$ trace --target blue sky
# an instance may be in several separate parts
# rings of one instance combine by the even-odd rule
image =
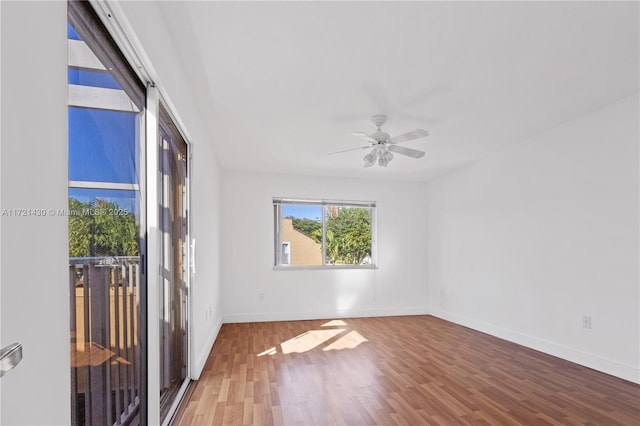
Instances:
[[[68,118],[69,139],[68,143],[69,180],[79,181],[123,183],[139,183],[136,168],[139,161],[139,152],[136,141],[136,113],[75,107],[68,107]],[[136,204],[134,191],[80,189],[70,188],[69,195],[83,202],[96,198],[112,201],[132,212]],[[115,79],[107,72],[74,69],[68,68],[68,83],[80,85],[113,89],[121,89]],[[68,27],[68,39],[80,40],[79,36],[69,24]]]
[[[137,183],[135,168],[138,158],[135,138],[136,114],[125,112],[72,107],[68,107],[69,129],[69,180],[126,183]]]
[[[80,36],[78,34],[72,26],[68,23],[67,27],[68,33],[68,39],[79,40],[81,40]]]
[[[322,205],[311,205],[289,204],[283,204],[282,208],[283,212],[283,217],[287,217],[306,218],[321,221],[322,215]]]

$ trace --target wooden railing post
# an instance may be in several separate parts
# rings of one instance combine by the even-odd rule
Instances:
[[[107,400],[111,395],[109,383],[108,370],[109,361],[99,362],[107,355],[99,352],[104,350],[108,351],[109,345],[108,323],[109,319],[109,268],[92,265],[89,268],[90,318],[91,348],[87,348],[93,353],[95,351],[96,358],[91,355],[89,371],[90,379],[91,405],[91,425],[107,425],[108,424]]]

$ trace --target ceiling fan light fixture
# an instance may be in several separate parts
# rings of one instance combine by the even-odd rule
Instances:
[[[376,149],[374,149],[368,154],[363,157],[363,159],[365,162],[364,167],[370,167],[374,165],[378,156],[378,153]]]
[[[393,156],[390,152],[386,151],[380,154],[380,158],[378,158],[378,165],[381,167],[387,167],[387,166],[393,157]]]
[[[380,154],[378,162],[379,166],[386,167],[387,167],[388,163],[393,159],[393,154],[390,152],[385,150],[385,151]]]

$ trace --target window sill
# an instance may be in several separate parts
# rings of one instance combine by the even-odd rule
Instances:
[[[377,265],[328,265],[320,266],[322,265],[314,266],[289,266],[280,265],[276,266],[273,266],[273,270],[276,271],[293,270],[291,271],[310,270],[369,270],[373,270],[378,269]]]

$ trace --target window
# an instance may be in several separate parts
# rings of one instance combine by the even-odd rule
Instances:
[[[276,267],[307,267],[352,268],[375,268],[375,202],[312,200],[305,200],[273,198],[275,225],[275,256],[274,263]]]

